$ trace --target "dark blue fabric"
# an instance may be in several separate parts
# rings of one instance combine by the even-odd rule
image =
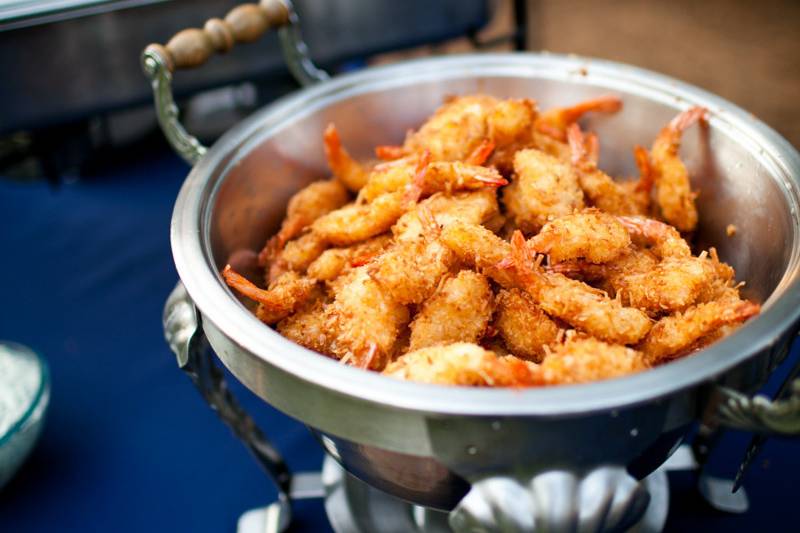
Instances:
[[[164,301],[176,280],[167,237],[173,201],[188,168],[173,156],[142,157],[140,163],[90,181],[67,184],[54,191],[44,183],[23,184],[0,180],[0,295],[0,338],[25,343],[43,354],[50,364],[53,383],[51,406],[42,440],[17,477],[0,494],[0,532],[165,531],[232,532],[242,511],[259,506],[274,498],[274,490],[240,445],[203,402],[187,378],[182,375],[162,339],[160,317]],[[744,516],[723,515],[709,510],[692,490],[691,475],[674,475],[669,530],[785,530],[796,516],[791,489],[800,471],[800,455],[795,441],[770,441],[745,484],[753,506]],[[295,470],[317,469],[321,463],[321,450],[302,424],[280,414],[237,385],[236,390]],[[329,532],[321,501],[300,503],[296,531]],[[731,474],[746,443],[740,435],[727,438],[718,456],[727,460],[725,473]]]

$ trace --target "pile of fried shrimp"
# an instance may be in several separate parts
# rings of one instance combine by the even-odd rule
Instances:
[[[451,97],[416,131],[409,131],[402,146],[377,146],[375,161],[356,161],[343,147],[334,124],[324,131],[325,152],[333,178],[312,183],[291,197],[283,224],[258,255],[266,279],[257,285],[226,266],[222,274],[229,287],[257,303],[256,316],[294,342],[339,361],[396,378],[443,385],[523,387],[582,383],[635,373],[693,353],[728,334],[760,310],[760,306],[741,297],[733,268],[720,260],[714,248],[694,254],[688,241],[699,220],[688,172],[678,155],[682,134],[688,127],[705,127],[706,109],[695,107],[682,112],[662,128],[649,150],[638,146],[632,150],[640,176],[618,180],[598,168],[599,140],[595,134],[582,131],[577,121],[586,113],[617,113],[623,105],[619,98],[608,96],[540,113],[534,100],[474,95]]]

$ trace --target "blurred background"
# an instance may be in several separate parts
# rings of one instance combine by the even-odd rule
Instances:
[[[28,344],[50,364],[52,399],[41,441],[15,478],[0,491],[0,531],[233,531],[238,515],[275,497],[272,487],[178,369],[161,336],[161,308],[176,280],[167,237],[172,204],[189,167],[172,153],[156,124],[151,90],[139,66],[139,54],[149,42],[165,42],[174,32],[223,14],[240,2],[233,0],[0,0],[0,197],[0,338]],[[613,0],[294,0],[314,62],[334,74],[419,56],[480,51],[544,50],[603,58],[637,65],[695,84],[740,105],[800,147],[800,2],[789,0]],[[299,88],[285,69],[275,34],[205,64],[203,68],[175,75],[175,90],[186,129],[208,144],[255,109]],[[785,529],[796,519],[789,486],[800,468],[800,459],[788,441],[769,441],[745,484],[752,505],[744,515],[728,515],[708,508],[696,494],[691,473],[670,475],[672,501],[667,531]],[[237,391],[283,451],[293,469],[319,469],[321,451],[302,425],[279,414],[237,386]],[[728,434],[711,466],[731,478],[748,442],[745,435]],[[328,531],[321,503],[301,504],[299,531]]]

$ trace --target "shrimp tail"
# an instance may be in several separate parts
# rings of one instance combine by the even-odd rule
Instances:
[[[567,130],[567,139],[570,150],[572,164],[576,166],[580,166],[589,162],[589,158],[587,153],[586,142],[583,133],[577,123],[572,123]]]
[[[525,277],[532,277],[541,264],[542,256],[538,256],[526,243],[523,233],[516,229],[511,239],[511,247],[513,264],[518,273]]]
[[[420,205],[418,208],[418,216],[422,225],[423,231],[426,236],[430,236],[436,238],[441,234],[441,228],[439,225],[430,209],[425,205]]]
[[[647,150],[637,144],[634,149],[634,154],[637,167],[639,171],[640,177],[635,187],[635,191],[640,192],[650,192],[654,185],[655,179]]]
[[[266,290],[258,287],[243,276],[234,271],[229,264],[223,268],[222,275],[227,285],[234,289],[241,294],[257,302],[267,304],[272,304],[272,299],[270,293]]]
[[[417,163],[415,170],[415,174],[411,182],[406,187],[404,199],[407,203],[412,204],[417,202],[422,194],[424,189],[425,177],[431,158],[430,151],[426,149],[422,154]]]
[[[380,145],[375,148],[375,156],[382,160],[387,161],[395,160],[405,156],[405,151],[402,146],[392,145]]]
[[[620,111],[623,105],[622,101],[619,97],[611,95],[607,95],[585,101],[564,110],[564,116],[567,122],[575,122],[585,114],[589,112],[614,113]]]
[[[489,175],[476,174],[471,177],[477,181],[482,183],[489,187],[498,188],[506,185],[510,182],[497,173]]]
[[[705,122],[707,119],[708,109],[698,106],[696,106],[682,112],[672,119],[668,126],[668,128],[674,132],[682,132],[696,122]]]
[[[592,132],[587,134],[585,140],[585,149],[587,153],[587,159],[595,165],[597,165],[599,161],[600,146],[599,143],[599,138],[597,134]]]
[[[483,165],[495,149],[495,143],[488,139],[483,139],[479,145],[471,152],[465,161],[465,163],[478,166]]]

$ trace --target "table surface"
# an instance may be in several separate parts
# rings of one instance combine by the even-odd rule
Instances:
[[[187,378],[180,372],[162,338],[161,317],[163,302],[177,280],[169,249],[168,230],[172,206],[188,167],[167,153],[142,157],[137,163],[87,181],[77,181],[54,189],[44,183],[19,183],[0,179],[0,295],[0,338],[28,344],[48,360],[52,377],[51,405],[41,441],[17,476],[0,493],[0,531],[29,532],[56,531],[145,531],[155,527],[163,531],[232,532],[241,513],[269,502],[276,493],[241,446],[206,406]],[[770,440],[744,483],[752,506],[744,515],[727,515],[709,509],[693,489],[691,473],[671,474],[671,509],[666,530],[788,530],[796,517],[794,490],[800,470],[798,443],[787,440]],[[264,404],[240,386],[233,387],[296,471],[318,469],[323,453],[304,426]],[[745,434],[727,434],[712,460],[713,471],[732,477],[747,441]],[[299,502],[295,531],[329,531],[321,501]],[[774,391],[778,375],[768,387]]]

